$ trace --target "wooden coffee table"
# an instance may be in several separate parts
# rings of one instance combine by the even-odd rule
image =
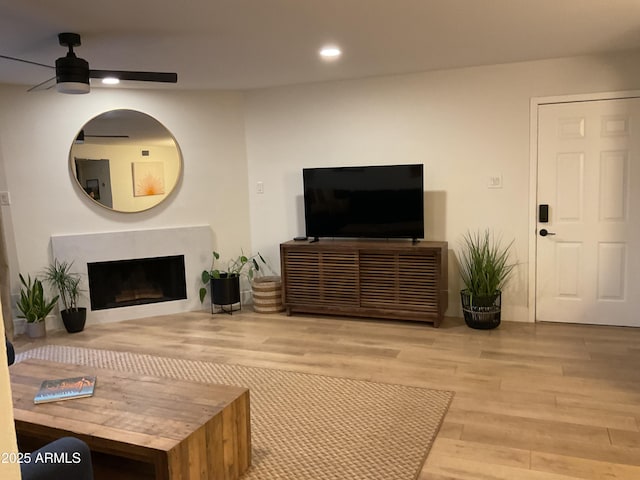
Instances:
[[[31,359],[12,365],[10,369],[16,429],[18,436],[47,442],[66,435],[78,437],[88,443],[92,451],[143,463],[152,467],[153,478],[165,480],[206,479],[238,479],[251,464],[250,407],[248,388],[199,383],[40,360]],[[33,398],[43,380],[72,377],[82,375],[97,375],[94,397],[34,405]]]

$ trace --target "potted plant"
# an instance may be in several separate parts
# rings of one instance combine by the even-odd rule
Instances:
[[[77,302],[81,291],[79,287],[80,282],[80,278],[79,274],[71,272],[72,262],[59,261],[55,258],[53,264],[49,265],[45,271],[45,279],[50,286],[57,289],[64,308],[60,311],[63,322],[66,329],[69,333],[74,333],[82,331],[86,322],[86,307],[78,307]]]
[[[465,321],[470,328],[485,329],[495,328],[500,324],[501,308],[501,293],[516,264],[509,263],[509,254],[513,241],[503,247],[499,239],[495,239],[488,229],[483,232],[467,232],[463,238],[462,247],[459,254],[460,272],[465,287],[461,292],[462,307]]]
[[[32,281],[29,275],[26,281],[21,273],[19,276],[22,285],[20,293],[20,297],[16,305],[21,314],[18,318],[25,318],[27,325],[27,335],[32,338],[37,338],[45,336],[46,332],[46,327],[44,321],[46,317],[54,307],[58,299],[57,295],[49,302],[45,297],[43,287],[41,282],[36,278]]]
[[[207,283],[211,285],[211,299],[212,305],[232,305],[240,302],[240,279],[241,275],[246,275],[249,280],[253,279],[254,272],[260,270],[259,259],[263,264],[267,264],[259,252],[249,258],[242,253],[237,257],[229,261],[226,268],[223,269],[215,268],[216,260],[220,260],[220,253],[213,251],[211,269],[202,271],[201,278],[204,285],[199,291],[200,301],[203,301],[207,292],[206,287]]]

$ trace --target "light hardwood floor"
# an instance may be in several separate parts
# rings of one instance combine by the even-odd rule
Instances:
[[[49,333],[47,340],[33,341],[21,336],[15,341],[19,352],[45,343],[117,350],[332,375],[455,391],[454,399],[418,480],[498,480],[640,479],[640,329],[556,324],[526,324],[505,322],[496,330],[480,331],[467,328],[461,319],[447,318],[438,330],[429,324],[276,314],[257,314],[247,309],[232,316],[196,312],[87,327],[84,332],[70,335],[65,332]]]

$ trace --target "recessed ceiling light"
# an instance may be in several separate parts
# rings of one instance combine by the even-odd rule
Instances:
[[[120,82],[121,81],[117,78],[115,77],[106,77],[102,79],[102,83],[104,84],[111,85],[119,84]]]
[[[326,46],[321,49],[319,53],[322,58],[325,59],[330,60],[335,59],[341,56],[342,52],[339,47],[333,46]]]

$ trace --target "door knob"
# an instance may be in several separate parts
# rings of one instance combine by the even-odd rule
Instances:
[[[554,232],[550,232],[546,229],[541,229],[539,232],[540,236],[545,237],[549,235],[549,236],[556,235],[556,233]]]

